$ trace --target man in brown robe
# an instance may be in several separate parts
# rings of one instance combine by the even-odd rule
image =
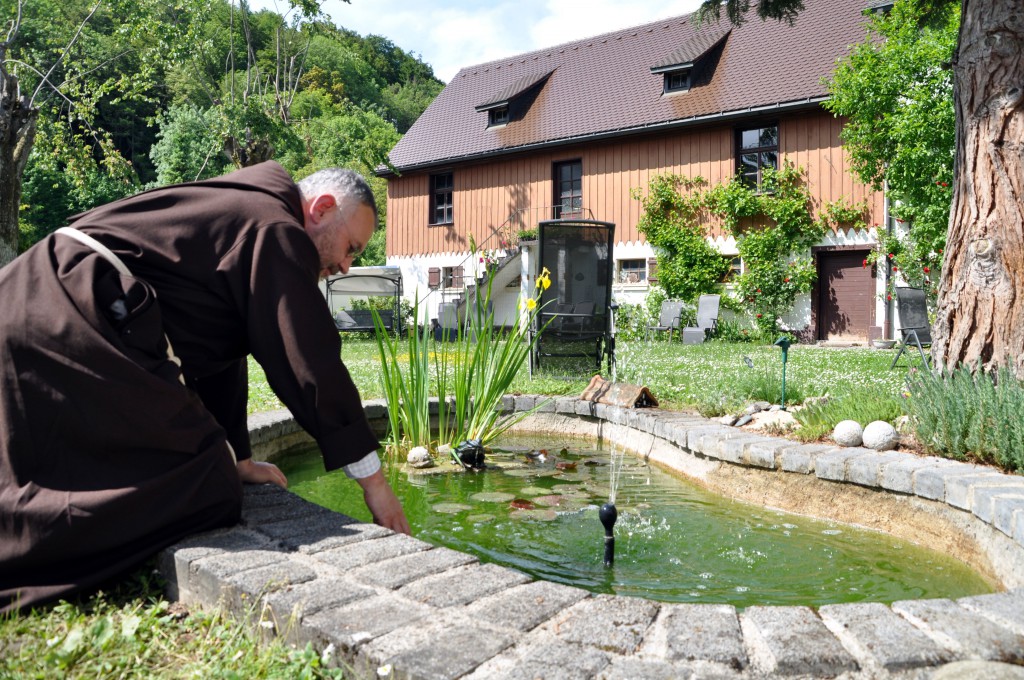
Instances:
[[[326,169],[296,184],[279,164],[268,162],[211,180],[151,190],[71,218],[74,231],[49,235],[0,272],[0,612],[30,606],[94,586],[132,567],[188,534],[238,522],[242,482],[287,484],[283,474],[271,464],[252,461],[246,421],[248,354],[262,365],[272,389],[318,443],[328,470],[342,468],[359,482],[376,523],[409,533],[403,510],[380,470],[377,440],[366,421],[356,387],[340,358],[340,340],[316,279],[346,270],[371,237],[377,220],[375,201],[364,180],[350,171]]]

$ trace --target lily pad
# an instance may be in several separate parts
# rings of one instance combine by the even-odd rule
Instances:
[[[517,510],[509,514],[509,517],[515,519],[525,519],[539,521],[552,521],[557,518],[557,514],[555,510],[548,508],[543,509],[521,510]]]
[[[555,467],[560,470],[567,471],[575,471],[577,467],[577,462],[573,461],[560,461],[555,463]]]
[[[566,496],[555,494],[550,495],[540,496],[533,499],[534,503],[539,506],[552,507],[560,506],[566,500]]]
[[[502,472],[507,475],[515,477],[529,477],[540,476],[540,474],[543,470],[528,468],[521,468],[517,469],[507,469]]]
[[[550,493],[550,489],[542,487],[534,486],[529,486],[521,489],[520,492],[525,495],[530,496],[544,495]]]
[[[475,501],[480,502],[497,502],[501,503],[513,500],[516,497],[512,494],[503,492],[481,492],[472,495],[470,498]]]
[[[511,508],[518,510],[531,510],[536,507],[533,501],[525,499],[518,498],[514,498],[510,503]]]
[[[465,504],[453,502],[442,502],[432,506],[432,509],[436,512],[451,514],[455,514],[462,511],[473,510],[472,506]]]
[[[488,523],[495,520],[495,516],[490,514],[475,514],[467,516],[467,520],[471,522],[480,524],[484,523]]]

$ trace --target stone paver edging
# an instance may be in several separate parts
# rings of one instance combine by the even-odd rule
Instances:
[[[659,603],[631,597],[594,595],[576,588],[531,579],[523,574],[329,511],[273,486],[246,486],[241,525],[192,537],[161,552],[159,563],[172,597],[201,606],[222,606],[249,617],[299,645],[308,642],[366,677],[507,679],[634,678],[1024,678],[1024,478],[999,474],[978,466],[906,454],[802,444],[723,426],[696,416],[655,409],[633,410],[563,397],[548,402],[524,427],[606,438],[643,457],[719,490],[780,507],[810,496],[824,496],[829,507],[881,508],[897,524],[919,515],[915,531],[934,526],[939,547],[975,557],[970,561],[1001,586],[1002,592],[953,600],[946,599],[804,607],[752,607],[739,611],[728,605]],[[267,459],[307,439],[286,411],[250,417],[250,434],[258,457]],[[378,400],[364,405],[370,421],[385,428],[386,407]],[[538,396],[505,397],[505,410],[532,409]],[[812,483],[828,491],[809,494]]]

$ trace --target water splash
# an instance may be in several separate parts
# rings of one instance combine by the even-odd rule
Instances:
[[[610,454],[610,485],[609,504],[615,503],[623,465],[625,456],[625,450],[617,446],[613,445]]]

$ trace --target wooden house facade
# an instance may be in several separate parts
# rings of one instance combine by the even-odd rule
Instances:
[[[704,178],[714,185],[738,176],[758,183],[761,168],[790,162],[801,168],[815,209],[838,200],[866,206],[869,229],[832,231],[812,250],[819,270],[819,285],[782,321],[809,340],[861,340],[886,335],[890,311],[881,294],[885,286],[863,262],[888,218],[884,196],[855,180],[839,138],[843,123],[821,107],[828,94],[823,83],[850,46],[865,38],[864,0],[815,0],[794,24],[750,22],[738,28],[712,22],[697,26],[692,16],[677,17],[461,70],[390,154],[392,168],[382,172],[388,179],[388,264],[403,268],[406,294],[438,303],[457,295],[488,266],[501,265],[495,281],[498,317],[514,315],[516,295],[531,284],[528,257],[519,257],[518,236],[544,219],[581,216],[616,224],[614,295],[619,302],[639,302],[656,276],[654,251],[638,231],[642,196],[653,176],[669,173]],[[725,257],[736,257],[736,240],[711,224],[709,237]]]

